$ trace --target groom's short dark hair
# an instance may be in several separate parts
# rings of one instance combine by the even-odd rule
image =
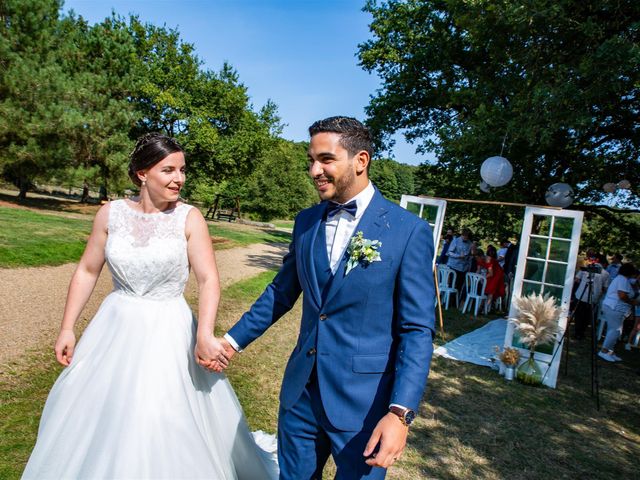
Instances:
[[[340,134],[340,145],[347,150],[348,153],[351,157],[360,151],[367,151],[370,158],[373,156],[373,149],[370,131],[368,128],[355,118],[342,116],[335,116],[317,121],[309,127],[310,138],[319,133],[328,132]]]

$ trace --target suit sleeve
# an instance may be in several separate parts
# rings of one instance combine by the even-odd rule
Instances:
[[[279,271],[273,280],[253,305],[228,332],[242,350],[259,337],[273,324],[293,307],[301,292],[301,288],[297,273],[296,260],[296,250],[295,243],[296,231],[295,226],[288,252],[283,259],[283,263]]]
[[[421,221],[414,228],[409,238],[401,261],[396,284],[395,308],[396,312],[395,321],[399,339],[395,362],[396,373],[390,403],[402,405],[417,411],[426,383],[433,351],[432,343],[435,330],[435,291],[432,267],[432,259],[434,254],[433,237],[429,225]]]

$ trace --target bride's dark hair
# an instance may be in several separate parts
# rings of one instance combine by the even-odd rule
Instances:
[[[174,138],[155,132],[145,134],[138,139],[135,147],[130,156],[128,171],[129,176],[133,182],[140,188],[141,182],[136,173],[151,167],[173,153],[180,152],[184,153],[184,149],[180,145]]]

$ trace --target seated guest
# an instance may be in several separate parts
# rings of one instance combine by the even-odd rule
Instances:
[[[485,264],[487,281],[485,291],[487,298],[488,309],[491,310],[494,299],[501,298],[505,295],[505,289],[504,272],[497,259],[497,251],[495,247],[490,244],[487,248],[487,255],[484,264]]]
[[[480,274],[486,277],[487,270],[487,266],[485,260],[485,255],[482,249],[476,247],[476,248],[472,249],[472,261],[471,272]]]

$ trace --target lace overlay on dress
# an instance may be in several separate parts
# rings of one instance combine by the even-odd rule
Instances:
[[[124,294],[159,300],[181,296],[189,276],[189,266],[186,245],[185,226],[187,215],[192,207],[183,203],[172,210],[149,214],[136,211],[123,200],[111,201],[109,216],[107,245],[105,251],[106,261],[113,278],[114,290]]]

